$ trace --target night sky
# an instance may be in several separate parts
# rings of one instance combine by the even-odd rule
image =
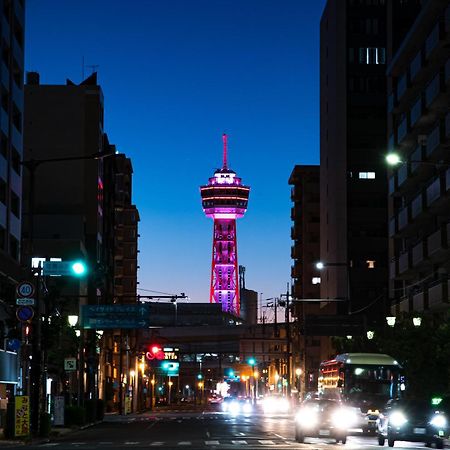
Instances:
[[[228,164],[251,188],[248,212],[238,223],[239,264],[246,266],[246,287],[258,291],[265,299],[286,292],[286,284],[290,282],[291,250],[290,188],[288,178],[295,164],[319,164],[319,21],[326,0],[26,0],[26,70],[40,72],[42,84],[65,84],[66,77],[77,83],[92,72],[96,64],[105,99],[105,129],[112,144],[132,159],[134,168],[133,199],[140,212],[139,239],[139,288],[172,294],[185,292],[193,302],[208,302],[212,245],[212,220],[205,217],[201,207],[199,189],[222,163],[222,132],[229,134]]]

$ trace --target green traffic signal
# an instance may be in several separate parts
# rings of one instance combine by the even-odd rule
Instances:
[[[197,377],[197,379],[201,380],[203,377],[203,375],[202,374],[198,374]]]
[[[86,264],[82,261],[75,261],[71,263],[70,268],[71,271],[73,275],[79,277],[83,276],[87,274],[87,268]]]
[[[253,366],[257,363],[256,362],[255,358],[250,358],[248,361],[248,363],[252,366]]]

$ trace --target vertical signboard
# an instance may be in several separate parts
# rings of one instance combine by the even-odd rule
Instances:
[[[16,437],[29,435],[30,431],[30,403],[29,396],[15,396],[15,435]]]
[[[64,424],[64,413],[65,405],[64,396],[55,396],[54,403],[54,425],[57,426],[63,426]]]

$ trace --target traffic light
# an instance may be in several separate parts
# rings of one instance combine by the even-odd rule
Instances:
[[[86,264],[82,261],[78,260],[79,261],[72,261],[70,265],[70,269],[71,271],[73,276],[81,277],[86,275],[87,273],[87,268]]]
[[[197,379],[201,380],[202,378],[203,380],[203,375],[199,373],[198,375],[197,373]]]
[[[159,344],[153,344],[149,346],[149,350],[146,354],[146,358],[150,360],[155,360],[153,359],[162,360],[166,357],[165,356],[164,352]]]
[[[251,357],[253,358],[249,358],[248,363],[252,366],[253,366],[257,363],[256,362],[255,358]]]

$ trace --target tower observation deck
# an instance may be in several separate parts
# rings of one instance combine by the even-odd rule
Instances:
[[[222,310],[239,316],[240,308],[238,274],[236,219],[243,217],[247,209],[250,187],[242,185],[241,178],[237,177],[235,172],[227,167],[227,135],[223,134],[223,167],[216,170],[213,176],[209,179],[208,184],[200,187],[203,209],[207,217],[211,217],[214,221],[210,292],[210,303],[222,303]]]

